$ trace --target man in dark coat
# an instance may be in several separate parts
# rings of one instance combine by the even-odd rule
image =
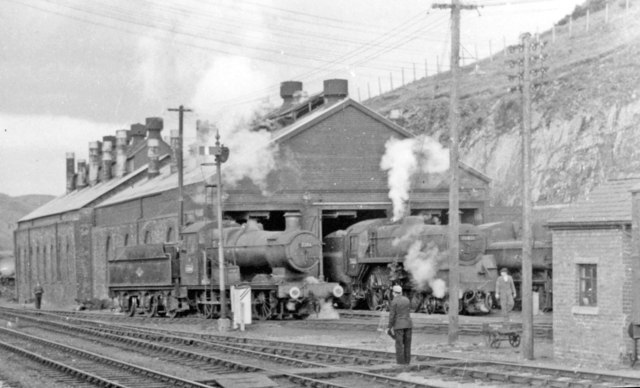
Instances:
[[[509,322],[509,317],[508,313],[510,312],[514,305],[514,300],[516,295],[516,291],[512,277],[508,274],[508,270],[505,268],[501,268],[501,276],[497,279],[496,283],[495,292],[496,297],[500,302],[501,309],[502,311],[504,322]]]
[[[392,287],[393,295],[393,299],[390,305],[388,331],[395,337],[396,359],[398,364],[409,364],[411,355],[412,322],[410,316],[410,302],[408,298],[402,295],[402,288],[398,284]]]
[[[36,309],[40,309],[41,308],[41,304],[42,296],[44,292],[43,288],[41,287],[40,283],[37,283],[36,287],[34,288],[35,300],[35,305]]]

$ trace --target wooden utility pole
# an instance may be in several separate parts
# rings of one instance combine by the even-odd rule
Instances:
[[[181,234],[184,224],[184,206],[183,183],[184,174],[183,161],[183,143],[184,139],[183,128],[183,124],[184,112],[191,112],[191,109],[186,109],[182,104],[177,108],[171,108],[167,111],[179,112],[179,137],[178,146],[176,151],[178,175],[178,202],[179,206],[178,213],[178,229],[179,239],[181,239]]]
[[[523,328],[522,341],[523,357],[530,360],[534,358],[533,325],[532,259],[533,239],[531,224],[532,201],[531,196],[531,124],[532,90],[541,88],[546,82],[534,82],[533,76],[544,75],[547,69],[543,66],[544,56],[542,52],[543,42],[532,41],[531,34],[525,33],[520,36],[520,43],[509,48],[510,52],[520,52],[523,56],[509,62],[513,65],[517,65],[519,69],[517,74],[508,76],[512,79],[516,79],[520,82],[517,87],[513,87],[510,91],[520,91],[522,95],[522,182],[522,238],[523,242],[522,251],[521,285],[522,315]]]
[[[460,49],[460,9],[474,9],[475,6],[462,5],[459,0],[452,0],[450,4],[433,4],[432,8],[451,8],[451,53],[450,68],[451,76],[450,99],[450,158],[449,217],[448,216],[449,236],[449,283],[448,287],[449,297],[449,313],[448,340],[449,344],[455,344],[459,336],[459,228],[460,221],[459,210],[459,128],[460,119],[459,98],[459,71]]]
[[[533,243],[531,223],[531,107],[531,37],[529,33],[521,34],[521,43],[524,51],[522,100],[523,104],[522,149],[522,196],[523,216],[522,233],[523,237],[522,266],[522,312],[523,328],[522,343],[523,355],[525,359],[532,360],[534,356],[533,345],[532,266],[532,249]]]

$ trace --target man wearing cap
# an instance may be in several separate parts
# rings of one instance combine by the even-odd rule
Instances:
[[[412,322],[410,316],[410,302],[408,298],[402,295],[402,288],[398,285],[392,286],[393,298],[390,304],[389,317],[388,332],[392,334],[395,338],[396,358],[398,364],[409,364],[411,355]]]
[[[514,306],[514,299],[516,295],[516,291],[514,283],[512,277],[508,274],[508,270],[506,268],[502,268],[500,272],[501,272],[501,276],[497,279],[496,283],[495,292],[496,297],[500,302],[501,309],[503,316],[505,322],[509,322],[509,318],[508,314]]]

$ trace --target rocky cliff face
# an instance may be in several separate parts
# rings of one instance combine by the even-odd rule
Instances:
[[[544,51],[548,56],[545,65],[550,68],[543,80],[548,84],[535,94],[532,110],[532,198],[536,203],[569,203],[607,179],[640,174],[640,21],[640,2],[632,2],[632,7],[627,12],[616,3],[610,8],[608,24],[603,11],[591,15],[588,32],[585,17],[574,21],[571,35],[567,24],[557,29],[554,42],[550,31],[542,34],[542,40],[549,42]],[[522,104],[520,94],[507,92],[511,85],[506,75],[517,72],[507,66],[505,53],[499,53],[491,60],[487,59],[465,69],[461,84],[462,120],[460,154],[462,160],[493,178],[492,205],[515,205],[521,201],[521,126]],[[448,140],[449,75],[445,73],[418,81],[364,103],[385,115],[394,110],[401,110],[400,124],[417,133],[427,133],[446,144]]]

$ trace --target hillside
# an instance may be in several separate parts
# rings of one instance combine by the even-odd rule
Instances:
[[[28,195],[13,197],[0,193],[0,252],[5,251],[13,251],[13,232],[19,219],[38,207],[54,198],[52,195]]]
[[[548,56],[544,64],[550,68],[544,77],[548,84],[535,97],[532,109],[533,200],[538,203],[568,203],[585,194],[606,179],[640,174],[640,63],[640,1],[632,1],[629,11],[625,11],[623,2],[611,2],[608,24],[603,11],[591,13],[587,32],[585,16],[573,20],[571,36],[568,23],[557,27],[554,42],[551,31],[543,33],[541,39],[549,43],[543,50]],[[464,68],[461,83],[461,109],[462,117],[460,154],[462,160],[492,178],[492,204],[500,206],[518,204],[520,199],[521,155],[520,138],[522,104],[520,94],[507,92],[516,83],[509,81],[508,75],[517,71],[506,64],[507,56],[499,52],[494,57]],[[368,106],[386,116],[393,110],[399,110],[401,114],[399,123],[415,133],[426,133],[446,144],[448,140],[449,90],[449,73],[441,73],[415,82],[365,102]]]

